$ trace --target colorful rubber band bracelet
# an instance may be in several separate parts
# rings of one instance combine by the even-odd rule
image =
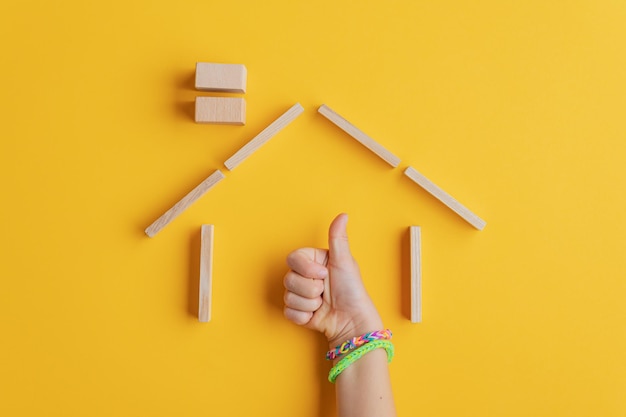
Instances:
[[[335,383],[338,376],[351,365],[371,351],[380,348],[384,348],[387,354],[387,361],[389,364],[392,360],[394,355],[394,347],[392,342],[388,340],[376,340],[360,347],[350,353],[340,360],[329,372],[328,379],[331,383]]]
[[[378,330],[359,336],[352,338],[331,350],[326,353],[326,360],[334,360],[339,358],[353,350],[370,342],[377,340],[390,340],[392,337],[392,332],[388,329],[383,330]]]

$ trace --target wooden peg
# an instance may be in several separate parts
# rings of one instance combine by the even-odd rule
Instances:
[[[472,212],[452,197],[413,168],[409,166],[404,173],[409,178],[443,203],[478,230],[482,230],[485,226],[486,222]]]
[[[393,167],[397,167],[401,160],[373,139],[360,130],[334,111],[324,104],[317,111],[324,116],[355,139]]]
[[[227,169],[232,170],[249,156],[257,150],[304,111],[303,107],[298,103],[293,106],[256,136],[245,145],[225,162]]]
[[[237,97],[196,97],[195,102],[195,123],[238,125],[245,125],[246,105],[245,99]]]
[[[421,230],[419,226],[410,226],[410,254],[411,276],[411,323],[420,323],[422,320],[422,297],[421,256]]]
[[[197,90],[222,92],[241,93],[246,93],[246,88],[247,71],[246,66],[239,64],[203,63],[199,62],[196,66],[195,86]]]
[[[212,273],[214,238],[214,225],[202,225],[201,230],[201,245],[200,268],[199,293],[199,303],[198,318],[200,322],[209,322],[211,318],[212,294]]]
[[[153,237],[164,227],[177,217],[198,199],[225,177],[220,170],[217,170],[191,191],[170,209],[149,226],[144,232],[150,237]]]

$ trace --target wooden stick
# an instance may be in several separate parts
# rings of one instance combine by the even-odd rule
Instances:
[[[149,237],[153,237],[155,235],[164,227],[184,211],[199,198],[208,191],[221,180],[225,177],[220,170],[217,170],[196,187],[171,208],[148,227],[145,232]]]
[[[245,125],[246,105],[245,99],[236,97],[196,97],[195,102],[195,123],[237,125]]]
[[[239,150],[225,162],[225,166],[230,170],[232,170],[255,151],[291,122],[304,111],[303,107],[298,103],[297,103],[289,109]]]
[[[241,64],[199,63],[196,64],[196,72],[195,85],[196,89],[206,91],[212,91],[238,93],[245,93],[246,87],[247,70],[245,66]]]
[[[324,116],[355,139],[389,164],[394,168],[398,166],[400,162],[400,159],[374,140],[324,104],[317,111]]]
[[[212,284],[212,268],[213,258],[214,236],[214,225],[202,225],[201,230],[201,245],[200,268],[199,295],[199,303],[198,318],[200,322],[209,322],[211,318]]]
[[[478,230],[482,230],[485,226],[486,222],[472,212],[452,197],[413,168],[409,166],[405,171],[404,174],[424,189],[443,203]]]
[[[421,269],[421,241],[420,226],[410,226],[410,252],[411,274],[411,323],[420,323],[422,320],[422,305],[421,294],[422,290]]]

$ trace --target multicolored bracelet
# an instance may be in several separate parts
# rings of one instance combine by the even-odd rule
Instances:
[[[378,348],[385,348],[387,355],[387,361],[389,364],[392,360],[394,355],[394,347],[392,342],[388,340],[375,340],[358,348],[347,355],[338,362],[329,372],[328,379],[331,383],[335,383],[338,376],[347,368],[367,353]]]
[[[326,360],[333,360],[337,359],[351,351],[370,342],[378,340],[390,340],[392,337],[392,332],[388,329],[371,332],[357,337],[352,338],[326,353]]]

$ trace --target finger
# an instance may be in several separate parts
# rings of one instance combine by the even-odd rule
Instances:
[[[325,266],[325,262],[327,251],[321,249],[303,248],[294,251],[287,256],[287,263],[290,268],[291,269],[304,277],[316,279],[325,279],[328,275],[328,271]]]
[[[307,278],[293,271],[289,271],[285,276],[283,282],[286,289],[300,296],[311,299],[320,297],[324,290],[324,282],[323,280]]]
[[[285,306],[284,311],[284,316],[289,320],[296,324],[301,325],[308,324],[314,314],[311,312],[307,312],[295,310]]]
[[[310,298],[305,298],[287,290],[285,290],[284,297],[284,302],[286,307],[296,310],[307,312],[315,312],[322,304],[322,297]]]
[[[333,259],[334,262],[338,264],[352,260],[347,233],[348,214],[342,213],[335,218],[331,224],[329,230],[329,258]]]

